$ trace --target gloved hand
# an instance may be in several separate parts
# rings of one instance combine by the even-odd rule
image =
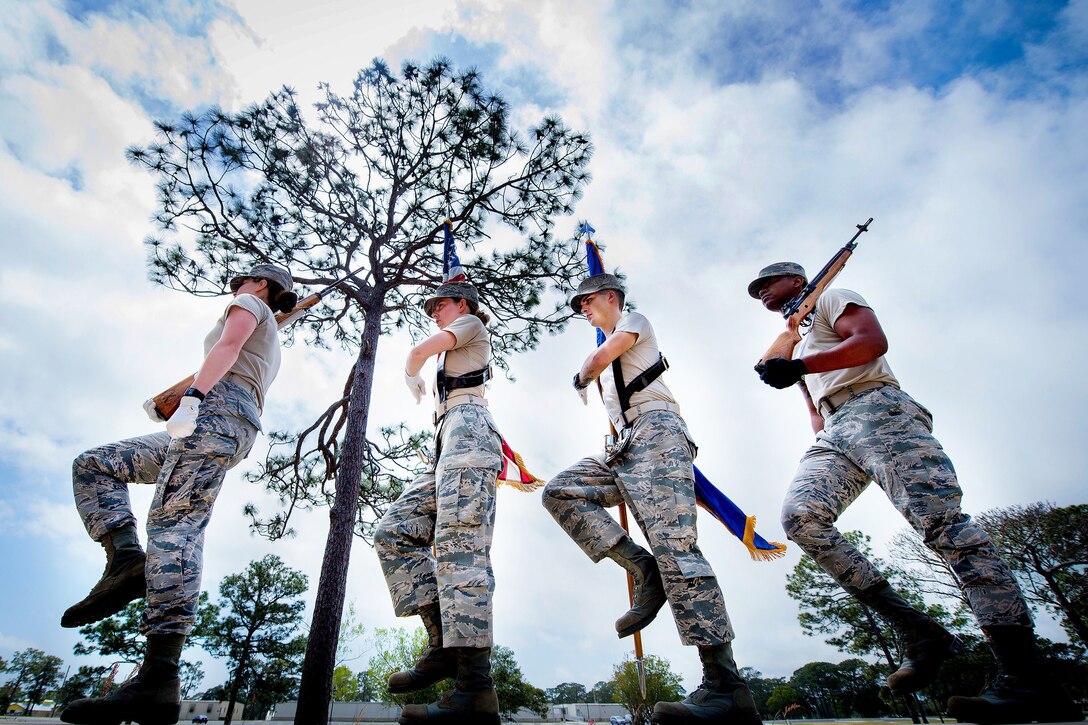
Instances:
[[[152,421],[158,423],[165,422],[165,419],[161,416],[156,408],[154,399],[148,399],[143,403],[142,407]]]
[[[422,397],[426,394],[426,388],[424,379],[418,374],[410,375],[405,371],[405,382],[409,390],[414,397],[417,404],[421,402]]]
[[[799,382],[808,371],[802,360],[798,359],[772,358],[755,367],[762,381],[767,384],[777,389],[785,389]]]
[[[588,405],[588,399],[587,394],[588,382],[584,383],[581,381],[580,372],[574,374],[573,382],[573,386],[584,405]]]
[[[183,396],[177,410],[166,423],[167,430],[172,438],[182,438],[190,435],[194,432],[201,402],[199,398],[192,396]]]

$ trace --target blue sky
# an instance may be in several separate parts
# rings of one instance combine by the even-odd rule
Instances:
[[[151,140],[154,120],[214,104],[237,110],[286,84],[311,102],[321,80],[345,94],[356,71],[378,56],[392,64],[441,56],[482,71],[485,84],[508,98],[513,126],[526,129],[553,113],[594,138],[593,181],[563,232],[589,217],[607,247],[606,264],[626,271],[640,310],[651,318],[673,367],[669,380],[700,447],[699,467],[759,521],[764,537],[782,539],[777,517],[785,486],[811,437],[799,398],[767,389],[749,371],[779,325],[743,292],[753,273],[768,262],[794,258],[814,270],[870,215],[876,219],[840,281],[868,297],[891,338],[890,361],[907,389],[935,413],[937,433],[957,464],[969,512],[1033,501],[1084,503],[1079,452],[1085,438],[1084,319],[1079,310],[1088,226],[1088,83],[1088,2],[678,3],[428,1],[295,4],[244,0],[234,3],[20,3],[0,20],[0,209],[5,266],[0,271],[0,295],[8,313],[0,337],[0,363],[9,383],[0,392],[0,540],[3,581],[19,583],[19,595],[0,600],[0,657],[33,645],[73,662],[74,634],[55,625],[64,608],[87,592],[101,570],[101,549],[86,538],[70,500],[70,460],[86,447],[149,430],[139,404],[189,369],[220,301],[186,297],[147,282],[141,240],[153,230],[154,181],[122,158],[125,147]],[[603,680],[628,649],[610,630],[625,597],[619,568],[589,563],[529,495],[502,492],[496,536],[496,637],[515,651],[529,680],[539,686]],[[540,475],[552,475],[599,446],[602,412],[580,406],[566,382],[593,342],[577,324],[512,362],[517,384],[496,380],[489,395],[499,424]],[[801,637],[783,582],[798,553],[772,564],[753,564],[711,521],[700,521],[702,546],[720,578],[736,629],[739,664],[784,677],[808,660],[843,658],[818,640]],[[246,502],[271,503],[233,471],[209,529],[206,588],[271,551],[317,580],[326,529],[324,511],[300,519],[298,539],[274,545],[247,534],[241,508]],[[269,428],[300,426],[336,393],[351,362],[343,354],[291,347],[265,417]],[[416,625],[395,619],[372,551],[360,542],[353,551],[349,594],[367,627]],[[398,380],[409,339],[383,339],[377,374],[394,382],[375,390],[375,423],[429,424],[426,410],[409,405]],[[867,491],[842,519],[843,528],[866,528],[879,549],[904,525],[878,491]],[[669,658],[690,687],[699,679],[695,653],[679,646],[671,618],[665,612],[646,632],[647,650]],[[134,492],[136,512],[146,511],[150,491]],[[1056,626],[1042,616],[1039,628],[1057,638]],[[211,664],[207,687],[225,676]]]

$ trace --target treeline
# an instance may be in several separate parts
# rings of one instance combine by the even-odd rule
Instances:
[[[940,713],[949,695],[978,693],[995,675],[995,664],[950,569],[908,530],[897,534],[890,549],[891,561],[874,560],[897,589],[965,642],[964,652],[944,665],[938,681],[912,699],[893,698],[883,683],[903,657],[903,644],[891,628],[845,592],[806,555],[787,577],[786,593],[799,604],[799,626],[806,635],[822,637],[846,656],[840,663],[810,662],[787,677],[766,677],[751,668],[742,669],[764,718],[799,717],[828,718],[910,716],[916,720]],[[200,661],[182,661],[183,698],[244,703],[244,718],[262,719],[275,704],[297,698],[301,665],[307,643],[302,615],[308,578],[272,554],[221,580],[215,604],[202,592],[196,625],[189,642],[226,662],[229,675],[224,683],[201,691],[204,671]],[[1040,640],[1047,678],[1061,684],[1077,701],[1088,701],[1088,656],[1085,649],[1088,617],[1088,505],[1057,507],[1047,502],[992,510],[978,517],[1019,579],[1031,606],[1054,615],[1068,635],[1068,644]],[[75,698],[100,695],[103,689],[123,681],[143,658],[145,641],[138,631],[143,602],[137,600],[116,616],[78,630],[83,638],[74,648],[75,655],[95,655],[115,663],[111,666],[82,666],[65,677],[64,659],[33,648],[15,652],[9,661],[0,657],[0,671],[9,675],[0,689],[0,713],[16,702],[28,709],[51,699],[57,710]],[[590,687],[568,681],[543,691],[525,680],[512,650],[496,645],[492,656],[493,676],[504,716],[525,708],[545,715],[549,704],[591,702],[623,704],[639,720],[646,717],[656,702],[681,699],[685,692],[667,660],[649,655],[644,660],[648,695],[643,699],[634,661],[616,663],[610,677]],[[427,644],[424,629],[365,629],[350,604],[341,627],[332,691],[337,701],[375,701],[390,704],[433,701],[452,685],[448,682],[393,700],[384,687],[389,673],[412,666]],[[871,555],[869,539],[859,532],[844,534],[867,555]],[[364,664],[354,653],[361,650],[369,655]]]

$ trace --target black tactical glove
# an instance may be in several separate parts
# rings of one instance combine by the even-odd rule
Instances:
[[[798,359],[772,358],[755,367],[763,382],[777,389],[785,389],[799,382],[808,371],[802,360]]]

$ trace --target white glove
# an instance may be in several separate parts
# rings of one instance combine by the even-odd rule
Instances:
[[[574,375],[573,382],[573,386],[584,405],[588,405],[588,399],[587,395],[588,383],[583,385],[580,376],[580,372]]]
[[[426,388],[424,379],[418,374],[410,375],[405,371],[405,382],[409,390],[414,397],[417,404],[421,402],[422,397],[426,394]]]
[[[154,399],[148,399],[143,403],[142,407],[152,421],[158,423],[166,421],[159,413],[155,405]]]
[[[172,438],[182,438],[193,434],[195,428],[201,400],[192,396],[186,396],[181,398],[179,406],[177,410],[166,423],[167,430]]]

